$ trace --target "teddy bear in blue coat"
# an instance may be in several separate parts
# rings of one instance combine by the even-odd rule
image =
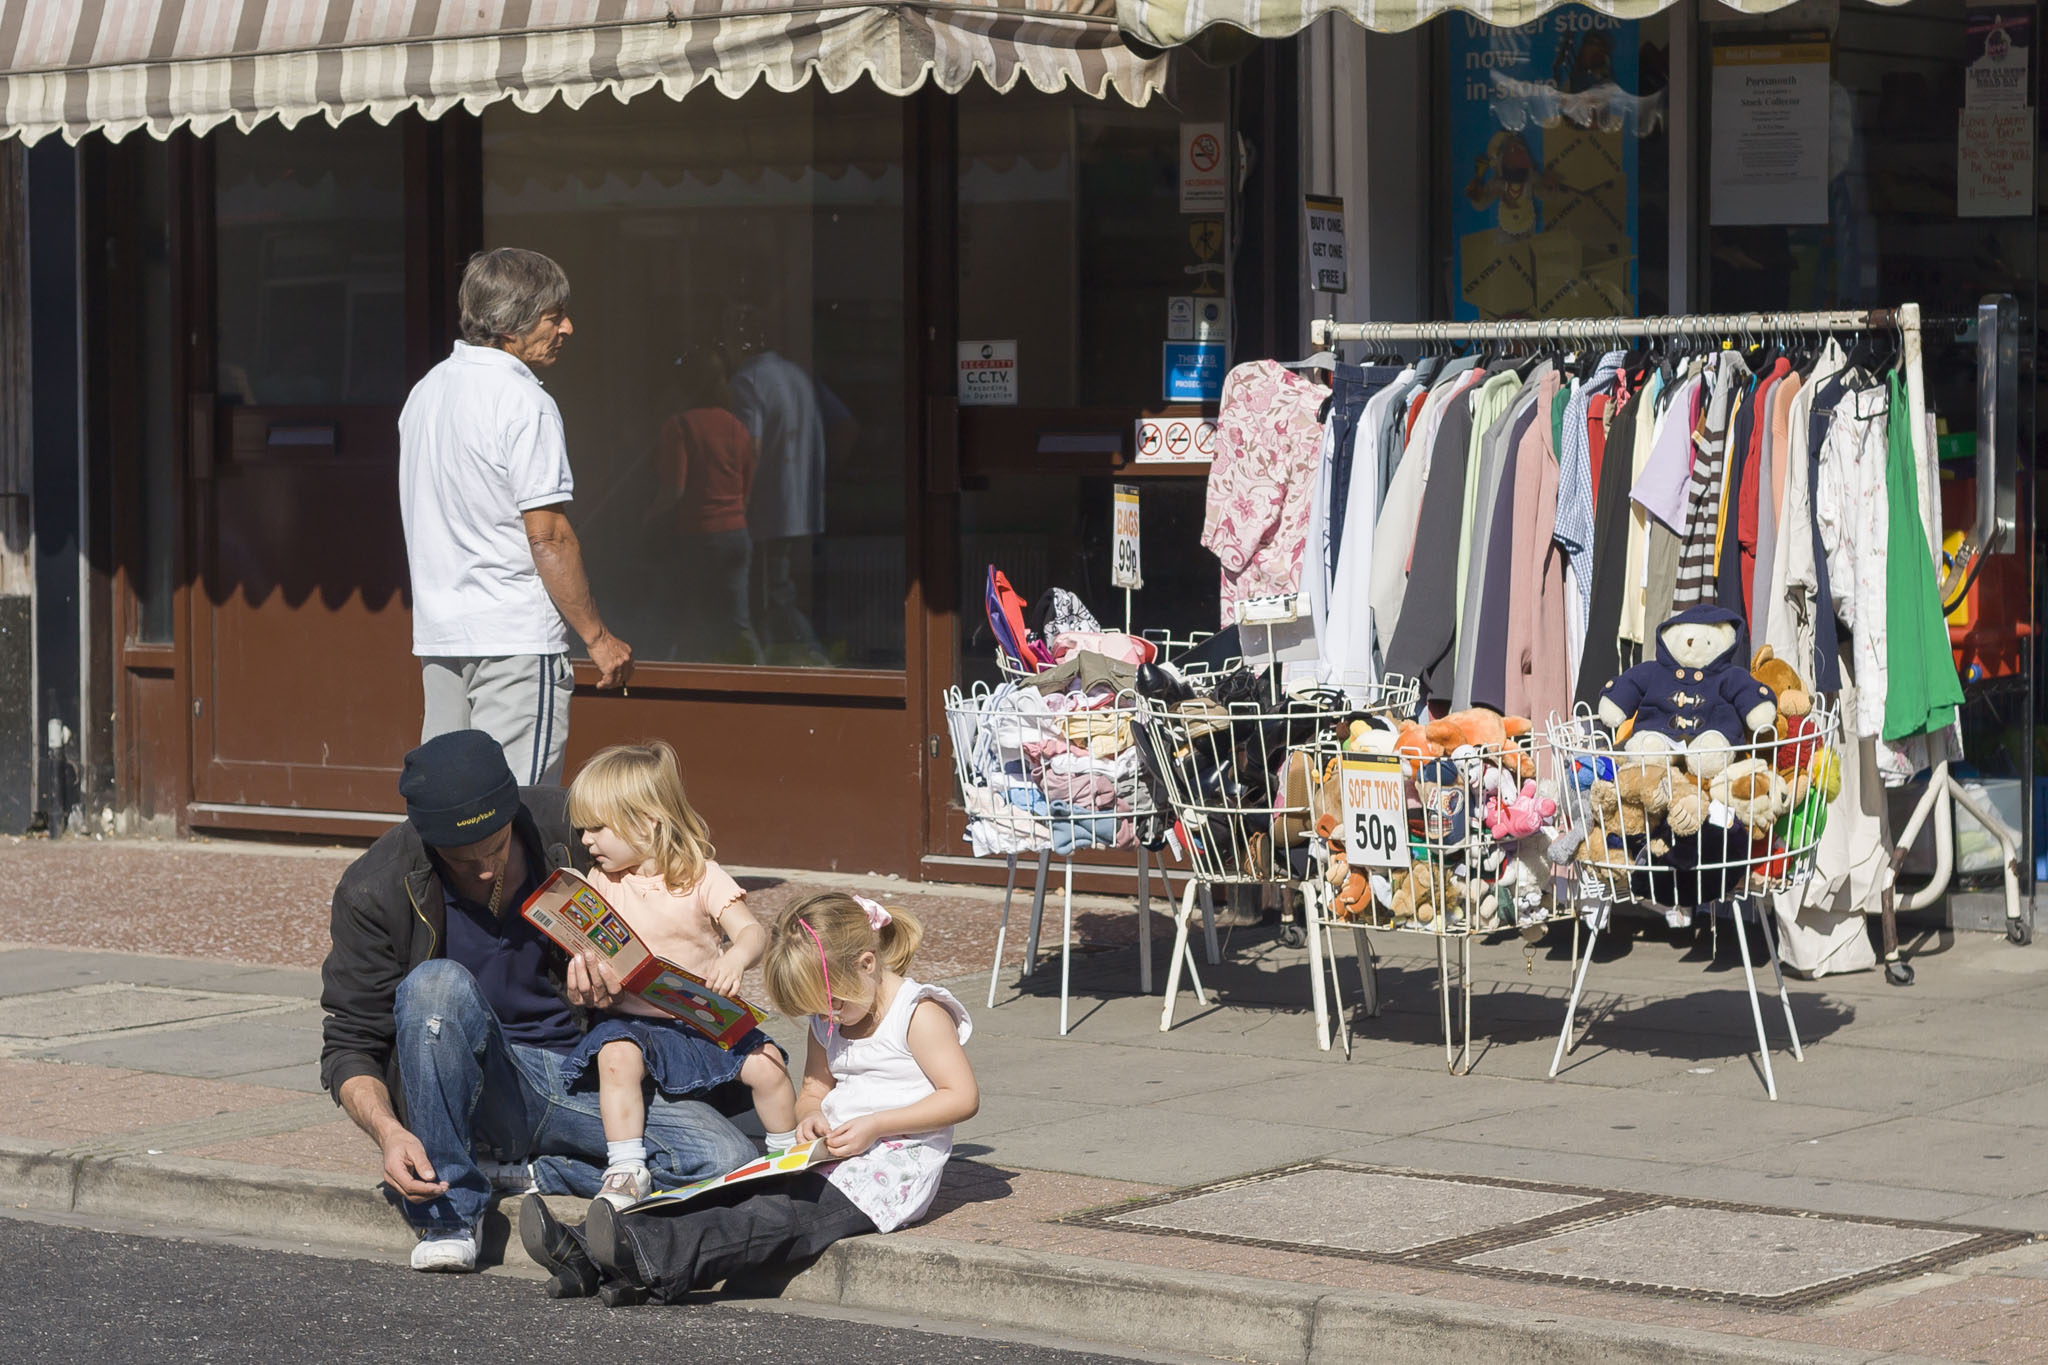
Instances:
[[[1733,744],[1774,725],[1777,713],[1773,693],[1748,672],[1745,628],[1738,615],[1720,606],[1699,605],[1672,615],[1657,629],[1656,658],[1630,668],[1607,684],[1599,704],[1600,719],[1614,732],[1632,717],[1634,724],[1623,747],[1634,754],[1683,754],[1688,769],[1706,783],[1731,762]]]

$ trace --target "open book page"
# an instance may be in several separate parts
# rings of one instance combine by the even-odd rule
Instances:
[[[729,1172],[668,1191],[656,1191],[624,1211],[629,1212],[668,1207],[685,1202],[711,1190],[761,1180],[795,1174],[811,1167],[836,1160],[828,1155],[822,1139],[797,1144],[780,1153],[773,1153],[742,1165]]]
[[[521,914],[567,953],[578,954],[594,949],[606,957],[627,991],[646,1003],[692,1027],[728,1050],[762,1022],[764,1014],[743,1000],[713,991],[700,977],[650,952],[645,944],[591,882],[571,868],[556,869],[522,908]]]

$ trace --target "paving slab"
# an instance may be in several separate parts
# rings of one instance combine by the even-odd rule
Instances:
[[[169,1024],[186,1023],[274,1009],[278,1002],[264,997],[108,983],[28,995],[16,995],[0,1001],[0,1039],[39,1040],[136,1030]]]
[[[1161,1098],[1156,1105],[1182,1113],[1274,1121],[1360,1133],[1394,1136],[1434,1130],[1449,1125],[1553,1105],[1559,1092],[1542,1083],[1491,1076],[1452,1076],[1441,1071],[1409,1071],[1375,1067],[1354,1080],[1318,1070]]]
[[[317,1067],[322,1042],[318,1031],[282,1025],[274,1016],[251,1019],[234,1019],[170,1031],[151,1031],[45,1048],[26,1054],[35,1059],[99,1065],[122,1065],[166,1075],[241,1079],[280,1068]]]
[[[1927,1116],[1910,1116],[1878,1122],[1841,1133],[1758,1148],[1745,1160],[1748,1167],[1822,1178],[1848,1173],[1866,1181],[1984,1196],[1987,1200],[2037,1193],[2048,1188],[2048,1174],[2043,1170],[2042,1131],[2016,1127],[1960,1122]]]
[[[1333,1247],[1388,1255],[1471,1236],[1597,1204],[1598,1197],[1378,1173],[1316,1167],[1110,1217],[1106,1220],[1124,1226],[1168,1229],[1217,1236],[1283,1241],[1306,1247]]]
[[[1513,1246],[1459,1257],[1461,1264],[1542,1275],[1758,1299],[1781,1299],[1959,1245],[1970,1235],[1955,1231],[1836,1221],[1772,1213],[1684,1207],[1667,1207],[1626,1214]]]
[[[992,1149],[992,1160],[1036,1170],[1084,1174],[1108,1179],[1174,1185],[1200,1183],[1323,1154],[1344,1141],[1343,1135],[1325,1130],[1233,1119],[1179,1116],[1142,1108],[1114,1108],[1002,1132],[980,1139]]]
[[[1656,1191],[1675,1169],[1683,1169],[1687,1163],[1659,1161],[1650,1156],[1616,1157],[1575,1151],[1570,1133],[1532,1134],[1532,1139],[1548,1138],[1555,1146],[1515,1146],[1454,1141],[1426,1134],[1334,1149],[1329,1155],[1347,1161],[1425,1172],[1510,1178],[1634,1191]]]

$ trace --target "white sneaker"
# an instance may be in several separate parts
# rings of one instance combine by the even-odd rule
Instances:
[[[651,1173],[645,1165],[607,1167],[596,1199],[608,1203],[615,1209],[623,1209],[647,1197],[651,1190]]]
[[[476,1266],[478,1247],[474,1230],[464,1233],[426,1237],[418,1242],[411,1253],[410,1264],[414,1271],[457,1273],[473,1271]]]

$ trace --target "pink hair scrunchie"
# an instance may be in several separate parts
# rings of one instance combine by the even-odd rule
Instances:
[[[890,912],[880,903],[866,897],[856,894],[852,897],[865,913],[870,927],[878,932],[892,922]]]

